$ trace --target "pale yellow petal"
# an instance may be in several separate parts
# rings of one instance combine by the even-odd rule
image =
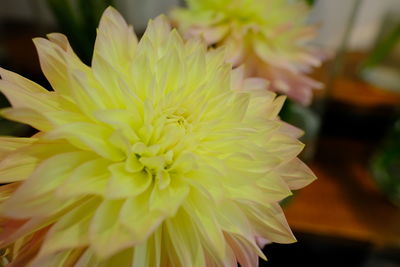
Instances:
[[[180,211],[174,218],[166,221],[165,225],[167,244],[169,248],[168,252],[170,256],[171,262],[175,266],[184,266],[205,267],[205,260],[202,247],[200,241],[200,235],[192,221],[191,218],[186,212]]]
[[[27,146],[33,143],[38,140],[35,138],[30,138],[14,137],[0,136],[0,155],[4,154],[2,153],[10,152],[22,147]]]
[[[60,108],[60,104],[54,92],[40,92],[31,91],[14,83],[4,80],[0,80],[0,90],[8,99],[13,107],[18,108],[30,108],[35,110],[39,112],[43,112],[56,110]]]
[[[6,108],[1,110],[0,111],[0,115],[5,118],[10,120],[15,121],[29,125],[36,129],[43,131],[48,131],[52,129],[53,128],[52,124],[48,121],[44,115],[36,111],[29,108]]]
[[[6,155],[4,155],[0,162],[0,183],[7,183],[17,181],[24,180],[30,176],[34,170],[37,165],[40,161],[48,158],[59,153],[71,151],[72,147],[67,144],[63,143],[58,143],[50,142],[48,143],[38,142],[30,146],[25,146],[18,149]]]
[[[48,92],[48,91],[39,85],[30,80],[23,77],[13,72],[4,69],[0,67],[0,73],[1,79],[17,85],[18,86],[24,88],[29,91],[39,93],[44,93]]]
[[[135,52],[135,49],[137,45],[137,39],[132,27],[127,25],[125,21],[119,13],[114,8],[108,7],[101,18],[94,50],[92,65],[96,68],[96,64],[101,64],[98,60],[99,56],[103,57],[106,61],[118,70],[123,70],[130,62]]]
[[[89,244],[89,226],[95,210],[100,202],[98,199],[92,199],[81,203],[78,207],[77,207],[67,213],[54,224],[46,236],[44,245],[41,248],[38,256],[41,257],[63,250],[86,246]]]
[[[103,126],[98,124],[87,123],[83,122],[77,122],[75,123],[67,124],[57,128],[52,131],[47,133],[43,138],[50,140],[65,139],[69,141],[73,145],[81,149],[86,150],[92,150],[102,156],[108,159],[115,161],[121,160],[125,157],[120,150],[111,145],[108,141],[111,136],[112,132],[109,128]]]
[[[152,175],[144,171],[141,171],[133,173],[126,171],[123,163],[118,163],[110,166],[109,168],[111,175],[107,189],[106,196],[108,198],[125,198],[138,195],[147,190],[152,182]]]
[[[149,201],[149,206],[150,210],[158,211],[168,216],[172,216],[176,213],[180,206],[187,196],[190,190],[190,188],[186,185],[182,185],[178,184],[174,185],[173,182],[170,186],[164,189],[160,189],[158,186],[154,186]]]
[[[32,216],[46,215],[49,216],[54,215],[54,213],[66,207],[75,201],[74,199],[66,201],[59,201],[54,198],[53,190],[59,186],[68,176],[73,169],[86,160],[87,160],[90,154],[82,152],[71,152],[58,155],[50,158],[41,163],[30,176],[7,201],[2,204],[1,209],[1,213],[5,216],[16,218],[28,218]],[[53,166],[59,166],[56,168]]]
[[[107,168],[110,162],[104,159],[100,158],[101,159],[95,159],[85,162],[76,168],[71,172],[69,176],[63,183],[55,192],[55,196],[63,199],[67,199],[80,196],[97,195],[103,196],[105,194],[110,175]]]
[[[36,38],[33,40],[37,50],[42,70],[54,90],[59,93],[68,97],[70,96],[71,89],[69,85],[68,76],[68,65],[72,65],[76,68],[82,70],[87,70],[88,68],[79,60],[70,47],[67,40],[61,35],[57,34],[49,35],[49,40],[42,38]]]
[[[147,201],[150,195],[148,191],[138,196],[129,198],[128,198],[124,204],[120,215],[120,219],[122,224],[129,228],[130,232],[132,233],[131,238],[136,243],[140,243],[147,239],[157,228],[161,224],[165,217],[161,212],[157,211],[150,211],[147,205],[143,205],[144,201]],[[135,210],[135,213],[130,211]]]
[[[132,238],[132,234],[129,229],[120,223],[119,216],[124,200],[104,200],[97,209],[95,214],[91,221],[89,234],[91,245],[96,255],[100,259],[106,259],[117,252],[129,247],[135,243],[135,239]]]

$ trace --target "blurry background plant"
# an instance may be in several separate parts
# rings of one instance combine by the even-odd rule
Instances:
[[[74,1],[62,0],[47,0],[47,3],[53,13],[56,20],[62,32],[68,36],[72,46],[78,55],[86,64],[90,64],[94,42],[96,35],[96,29],[100,19],[100,17],[104,10],[109,6],[115,6],[115,0],[78,0]]]
[[[400,17],[398,13],[390,11],[383,18],[381,25],[374,44],[369,54],[361,64],[360,69],[360,74],[362,79],[371,84],[389,92],[400,93]],[[381,191],[393,202],[400,207],[400,119],[399,117],[388,131],[380,145],[371,160],[371,170],[376,183]]]
[[[371,164],[371,168],[374,179],[381,191],[394,203],[400,207],[400,118],[394,125],[372,159]]]
[[[316,1],[317,0],[305,0],[309,5],[313,5]]]
[[[361,66],[361,77],[368,82],[386,89],[400,92],[400,15],[396,12],[388,12],[385,16],[381,24],[380,30],[376,38],[375,44],[370,53]]]

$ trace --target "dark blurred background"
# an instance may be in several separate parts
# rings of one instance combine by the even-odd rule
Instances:
[[[264,250],[269,260],[260,266],[332,266],[371,267],[376,266],[389,267],[400,266],[400,64],[400,0],[319,0],[314,3],[310,21],[321,25],[315,43],[333,53],[331,59],[313,73],[313,77],[325,83],[326,89],[315,92],[315,103],[309,108],[295,106],[288,121],[306,130],[307,135],[303,139],[307,147],[302,157],[307,161],[319,179],[306,188],[298,192],[284,204],[288,220],[299,242],[291,245],[268,244]],[[183,2],[175,0],[163,0],[69,1],[69,6],[60,8],[55,0],[0,0],[0,66],[21,74],[47,87],[48,83],[41,73],[31,38],[55,31],[61,31],[69,36],[75,49],[85,62],[90,63],[90,53],[98,18],[105,6],[112,4],[123,13],[139,34],[144,30],[147,20]],[[0,135],[29,136],[34,131],[25,126],[0,119]],[[0,107],[9,105],[4,97],[0,95]]]

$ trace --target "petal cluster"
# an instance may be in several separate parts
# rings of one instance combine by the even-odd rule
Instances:
[[[228,46],[229,59],[234,65],[245,64],[249,75],[266,78],[272,83],[269,89],[283,94],[304,105],[310,104],[312,97],[312,88],[321,88],[323,85],[306,76],[313,67],[319,66],[326,53],[310,45],[309,41],[315,37],[315,27],[306,24],[308,8],[304,1],[272,0],[187,0],[188,8],[175,9],[171,14],[171,18],[180,30],[188,38],[195,36],[202,36],[212,46]]]
[[[297,140],[299,132],[276,117],[285,99],[265,90],[266,83],[261,80],[245,78],[243,67],[232,71],[230,64],[225,63],[223,50],[218,49],[207,52],[205,43],[196,40],[184,42],[176,31],[171,29],[162,16],[151,22],[139,43],[132,29],[114,9],[110,8],[105,11],[100,23],[91,67],[84,65],[73,52],[65,36],[58,34],[49,34],[48,39],[38,38],[34,40],[40,59],[42,69],[54,91],[48,91],[37,84],[7,70],[0,69],[0,90],[9,100],[12,106],[1,111],[1,116],[33,126],[39,132],[30,138],[0,137],[0,183],[8,184],[0,187],[0,247],[6,248],[11,266],[130,266],[140,267],[169,266],[179,267],[206,266],[257,266],[259,256],[265,258],[257,244],[266,239],[273,242],[287,243],[295,241],[278,202],[315,178],[312,172],[296,157],[303,147]]]

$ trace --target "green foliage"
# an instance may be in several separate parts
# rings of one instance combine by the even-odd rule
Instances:
[[[385,139],[382,145],[373,158],[371,162],[371,166],[373,177],[378,186],[383,193],[391,200],[396,204],[400,206],[400,120],[398,120]]]
[[[392,51],[398,43],[400,39],[400,24],[396,24],[390,31],[385,34],[381,34],[379,41],[376,45],[374,50],[371,52],[369,56],[363,64],[363,68],[371,67],[383,61]]]
[[[311,6],[315,4],[316,0],[305,0],[307,3],[308,4]]]

